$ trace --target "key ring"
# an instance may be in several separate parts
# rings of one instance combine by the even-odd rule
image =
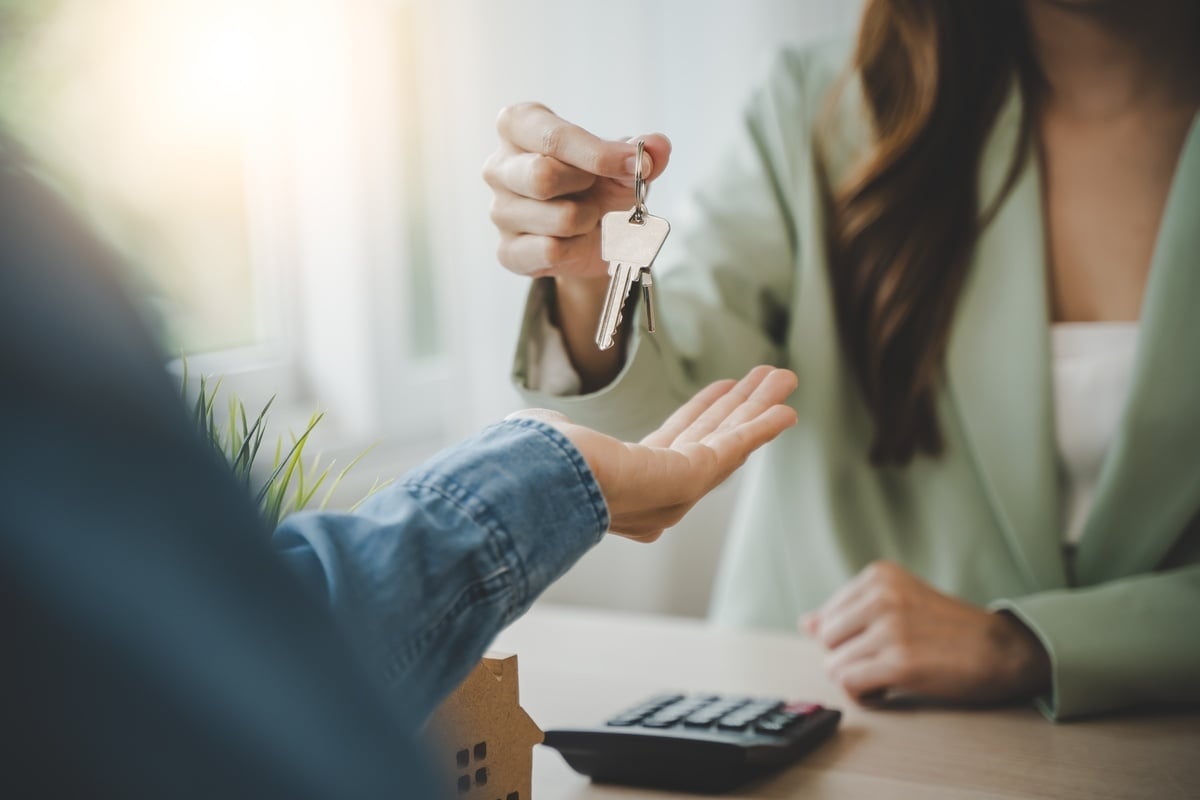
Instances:
[[[644,138],[639,138],[636,143],[636,154],[634,180],[635,206],[629,221],[636,224],[643,224],[647,209],[645,204],[646,186],[642,169],[644,146]]]

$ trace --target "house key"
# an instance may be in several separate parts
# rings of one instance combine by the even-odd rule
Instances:
[[[648,214],[645,202],[646,188],[641,168],[644,140],[637,141],[637,153],[635,171],[635,206],[629,211],[616,211],[605,214],[601,220],[601,256],[609,265],[610,281],[596,334],[596,343],[600,350],[607,350],[614,345],[616,332],[623,318],[622,310],[633,283],[640,282],[646,307],[648,332],[654,333],[654,328],[651,288],[653,284],[650,268],[671,228],[665,219]]]

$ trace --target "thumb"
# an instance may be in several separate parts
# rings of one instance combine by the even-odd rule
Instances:
[[[622,184],[632,187],[634,183],[636,163],[636,144],[639,138],[644,140],[642,163],[643,177],[647,184],[660,176],[666,169],[672,150],[672,145],[668,137],[659,132],[638,137],[632,137],[625,141],[630,150],[622,156],[622,167],[621,172],[611,175]]]

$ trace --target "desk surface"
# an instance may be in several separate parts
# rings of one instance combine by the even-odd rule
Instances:
[[[594,724],[660,690],[710,691],[812,699],[844,710],[840,732],[819,750],[773,778],[750,785],[726,797],[765,798],[963,798],[1053,797],[1086,799],[1152,797],[1158,800],[1200,797],[1200,713],[1154,714],[1052,725],[1029,707],[971,711],[938,709],[868,710],[855,706],[823,676],[819,647],[799,636],[719,631],[700,622],[672,618],[605,613],[558,607],[537,607],[498,638],[494,649],[519,654],[521,704],[543,728]],[[582,798],[664,798],[663,792],[596,785],[571,770],[554,750],[538,746],[534,758],[534,800]]]

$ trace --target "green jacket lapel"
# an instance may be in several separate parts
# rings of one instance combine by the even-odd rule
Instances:
[[[1129,395],[1120,423],[1100,475],[1096,502],[1086,524],[1076,559],[1076,574],[1082,583],[1091,584],[1155,568],[1200,508],[1200,119],[1198,115],[1184,144],[1158,235],[1142,309],[1138,347]]]
[[[958,306],[947,355],[949,393],[964,434],[969,460],[974,462],[997,519],[1023,566],[1031,591],[1066,586],[1058,522],[1058,497],[1048,347],[1048,313],[1040,187],[1036,157],[1029,155],[1013,188],[978,240],[974,262]],[[1019,137],[1021,105],[1018,91],[1014,88],[987,142],[981,163],[980,188],[982,208],[988,208],[1004,184]]]

